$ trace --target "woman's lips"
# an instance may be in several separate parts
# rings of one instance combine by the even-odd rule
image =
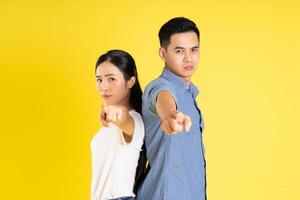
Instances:
[[[112,95],[102,95],[103,98],[106,99],[110,98]]]

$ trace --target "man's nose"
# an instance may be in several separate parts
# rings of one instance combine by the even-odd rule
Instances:
[[[190,52],[188,51],[186,51],[184,55],[184,61],[187,62],[187,63],[192,61],[192,56]]]

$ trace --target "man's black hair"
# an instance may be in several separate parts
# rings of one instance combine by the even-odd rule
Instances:
[[[177,33],[194,32],[197,34],[198,40],[199,38],[199,30],[194,22],[189,19],[182,17],[175,17],[177,18],[173,18],[167,22],[160,28],[159,33],[159,38],[161,47],[167,48],[167,47],[170,43],[170,39],[172,35]]]

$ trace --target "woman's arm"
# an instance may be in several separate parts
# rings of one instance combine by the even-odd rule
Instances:
[[[111,122],[122,130],[124,138],[127,143],[131,142],[133,135],[135,126],[133,118],[130,115],[128,110],[125,106],[117,105],[104,105],[103,107],[102,105],[101,118],[102,123],[104,126],[108,126],[109,122]]]

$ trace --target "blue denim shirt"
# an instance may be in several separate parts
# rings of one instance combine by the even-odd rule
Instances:
[[[138,200],[206,200],[206,176],[204,150],[202,139],[203,120],[195,99],[199,92],[196,86],[192,82],[188,85],[179,77],[165,68],[164,69],[161,76],[151,82],[146,88],[143,97],[143,102],[142,111],[145,128],[145,142],[147,150],[147,155],[151,168],[147,176],[138,192]],[[160,91],[166,91],[170,92],[174,99],[178,110],[190,116],[192,120],[192,126],[189,132],[182,131],[174,135],[166,135],[160,128],[161,120],[156,113],[155,107],[157,96]]]

